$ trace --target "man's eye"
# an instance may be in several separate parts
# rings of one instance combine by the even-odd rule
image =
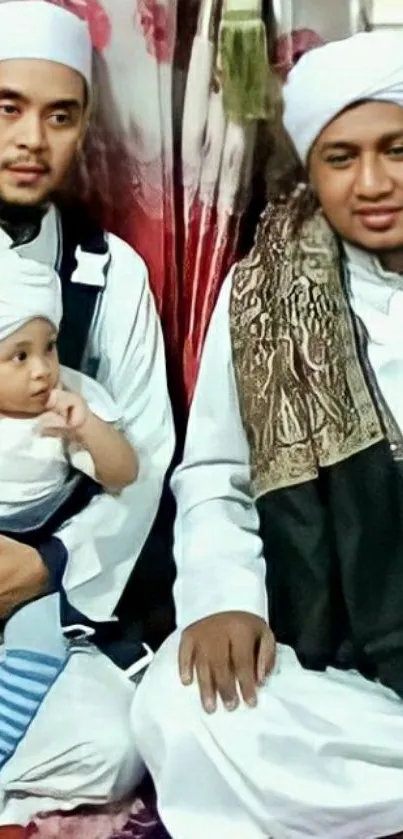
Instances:
[[[62,126],[66,126],[71,124],[71,118],[69,114],[65,112],[58,112],[51,114],[49,118],[49,122],[53,125],[57,127]]]
[[[326,157],[326,162],[335,167],[347,165],[354,157],[349,153],[344,154],[330,155]]]
[[[14,104],[8,103],[2,103],[4,104],[0,104],[0,115],[7,116],[13,116],[17,114],[18,114],[18,110],[16,106]]]

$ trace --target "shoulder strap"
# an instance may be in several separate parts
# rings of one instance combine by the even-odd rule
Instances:
[[[80,206],[64,207],[61,212],[62,230],[62,258],[59,272],[62,286],[63,312],[63,317],[59,334],[58,349],[60,361],[63,365],[80,370],[97,301],[102,289],[97,285],[72,282],[72,277],[77,265],[76,253],[78,245],[86,253],[98,255],[108,253],[108,245],[103,230],[89,218],[85,209]]]

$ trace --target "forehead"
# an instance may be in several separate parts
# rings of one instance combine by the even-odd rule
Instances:
[[[372,101],[361,103],[346,110],[339,115],[323,130],[315,144],[319,150],[328,145],[353,145],[357,147],[376,147],[386,139],[395,135],[403,134],[403,107],[393,103],[377,102]]]
[[[85,82],[76,71],[61,64],[54,62],[36,59],[13,59],[0,62],[0,90],[7,90],[12,91],[28,101],[40,105],[58,101],[73,99],[80,103],[84,103]]]
[[[39,342],[45,342],[56,335],[56,327],[46,319],[41,317],[36,317],[22,326],[10,335],[0,341],[0,355],[14,349],[14,348],[23,344],[27,346],[31,345],[35,345]]]
[[[56,328],[46,317],[38,316],[33,318],[26,323],[14,332],[10,337],[15,341],[21,342],[22,341],[33,341],[43,336],[47,337],[47,336],[55,333]]]

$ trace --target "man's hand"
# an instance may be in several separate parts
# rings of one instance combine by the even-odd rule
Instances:
[[[183,632],[179,654],[179,665],[181,680],[185,686],[192,683],[196,671],[203,707],[209,713],[215,712],[217,692],[221,697],[227,710],[233,710],[239,705],[238,686],[244,702],[253,707],[257,701],[256,688],[263,683],[274,665],[275,655],[275,640],[272,632],[264,620],[250,613],[233,611],[210,616],[193,624]]]
[[[16,607],[46,592],[47,581],[48,577],[47,571],[38,552],[34,549],[4,536],[0,536],[0,619],[5,620]]]

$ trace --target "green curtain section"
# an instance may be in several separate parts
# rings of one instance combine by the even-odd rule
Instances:
[[[231,8],[240,4],[229,1],[224,4],[219,30],[219,43],[218,66],[222,84],[224,109],[228,118],[236,122],[268,119],[270,115],[269,98],[269,80],[271,72],[268,54],[267,32],[262,16],[262,5],[251,0],[243,0],[244,9]]]

